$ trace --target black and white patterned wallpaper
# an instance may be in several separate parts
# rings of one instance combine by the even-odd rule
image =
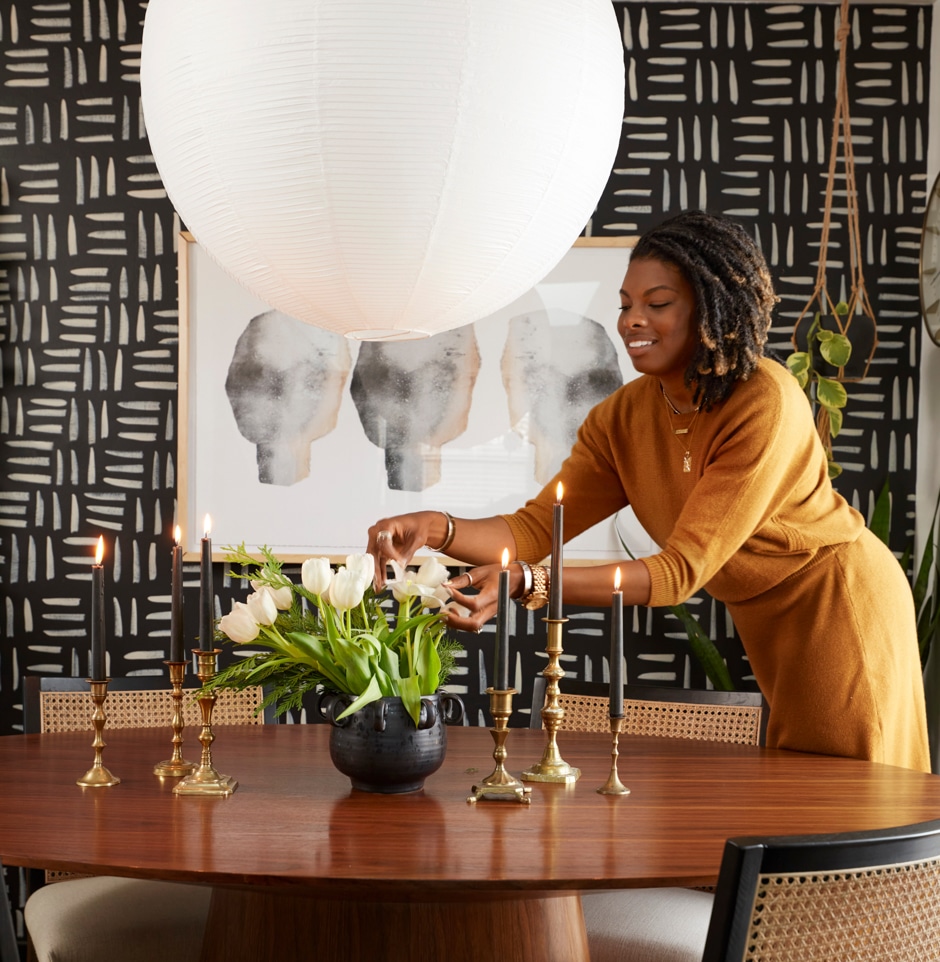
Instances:
[[[0,664],[0,734],[20,730],[23,673],[85,675],[91,554],[99,533],[112,545],[106,564],[111,674],[162,672],[169,630],[170,527],[175,514],[177,419],[177,309],[175,240],[179,226],[149,152],[139,98],[139,57],[145,4],[111,0],[69,0],[59,3],[0,0],[0,377],[0,573],[2,577]],[[782,299],[774,346],[786,354],[790,328],[812,288],[834,103],[837,5],[667,4],[616,2],[625,44],[627,106],[621,150],[590,230],[595,235],[634,234],[687,206],[704,206],[734,214],[755,232],[770,260]],[[853,10],[849,71],[866,274],[882,338],[867,382],[850,387],[851,401],[835,455],[846,468],[838,487],[865,512],[888,473],[899,507],[894,531],[901,542],[912,523],[920,336],[916,264],[925,191],[931,8],[864,6]],[[688,658],[683,629],[663,612],[635,611],[628,678],[680,685],[703,685],[701,670]],[[572,611],[563,667],[579,677],[604,678],[605,612]],[[692,604],[726,655],[736,683],[750,686],[748,667],[722,609],[703,597]],[[483,719],[487,636],[468,638],[463,677],[473,720]],[[535,639],[520,646],[518,680],[525,685],[544,662],[538,619],[519,613]],[[219,611],[228,610],[236,585],[219,571]],[[839,194],[832,261],[845,255]],[[187,565],[187,606],[194,609],[198,572]]]

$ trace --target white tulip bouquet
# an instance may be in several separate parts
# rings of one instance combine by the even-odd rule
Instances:
[[[426,560],[416,572],[394,565],[396,578],[387,585],[398,604],[397,613],[390,617],[373,589],[374,563],[371,555],[352,555],[335,571],[327,558],[310,558],[301,566],[301,584],[295,584],[282,571],[283,565],[266,546],[259,549],[265,561],[259,562],[242,545],[224,548],[229,562],[243,567],[235,576],[249,580],[254,592],[219,620],[217,639],[263,650],[249,652],[213,677],[206,688],[242,688],[261,684],[269,688],[263,704],[276,703],[276,714],[300,707],[304,693],[319,689],[353,697],[340,719],[385,696],[399,696],[417,727],[423,695],[434,694],[447,680],[461,645],[448,636],[441,611],[453,602],[443,585],[449,571],[435,559]]]

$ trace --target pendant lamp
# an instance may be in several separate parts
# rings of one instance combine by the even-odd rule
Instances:
[[[143,109],[153,154],[167,192],[186,227],[224,270],[272,307],[322,328],[361,339],[424,337],[481,319],[513,301],[552,270],[588,222],[609,175],[620,139],[624,90],[622,42],[611,0],[265,0],[149,0],[145,23],[141,70]]]

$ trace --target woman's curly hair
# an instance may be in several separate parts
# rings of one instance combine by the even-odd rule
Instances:
[[[777,297],[774,292],[770,273],[760,248],[742,226],[727,217],[693,209],[673,217],[642,235],[630,259],[650,258],[670,263],[680,269],[695,293],[700,343],[685,374],[685,384],[694,391],[694,403],[707,410],[730,394],[736,381],[747,379],[756,368],[764,349]]]

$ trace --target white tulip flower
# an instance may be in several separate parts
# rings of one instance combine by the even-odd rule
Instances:
[[[274,624],[278,616],[278,610],[273,593],[268,587],[262,586],[246,599],[246,604],[256,622],[261,625],[269,626]]]
[[[327,590],[333,575],[332,569],[328,558],[324,557],[310,558],[303,562],[301,570],[301,578],[304,588],[312,594],[322,596]]]
[[[220,619],[219,628],[228,638],[237,643],[247,643],[255,640],[259,633],[259,624],[246,604],[239,602],[235,602],[232,611]]]
[[[373,555],[368,554],[354,554],[346,557],[346,568],[359,574],[367,584],[373,582],[375,574],[375,567]]]
[[[282,610],[290,610],[293,599],[293,594],[290,585],[283,585],[279,587],[275,587],[267,582],[253,580],[249,583],[256,591],[265,588],[271,592],[277,609]]]
[[[329,595],[330,602],[337,611],[346,611],[359,605],[369,583],[358,571],[345,567],[341,567],[336,572],[330,584]]]

